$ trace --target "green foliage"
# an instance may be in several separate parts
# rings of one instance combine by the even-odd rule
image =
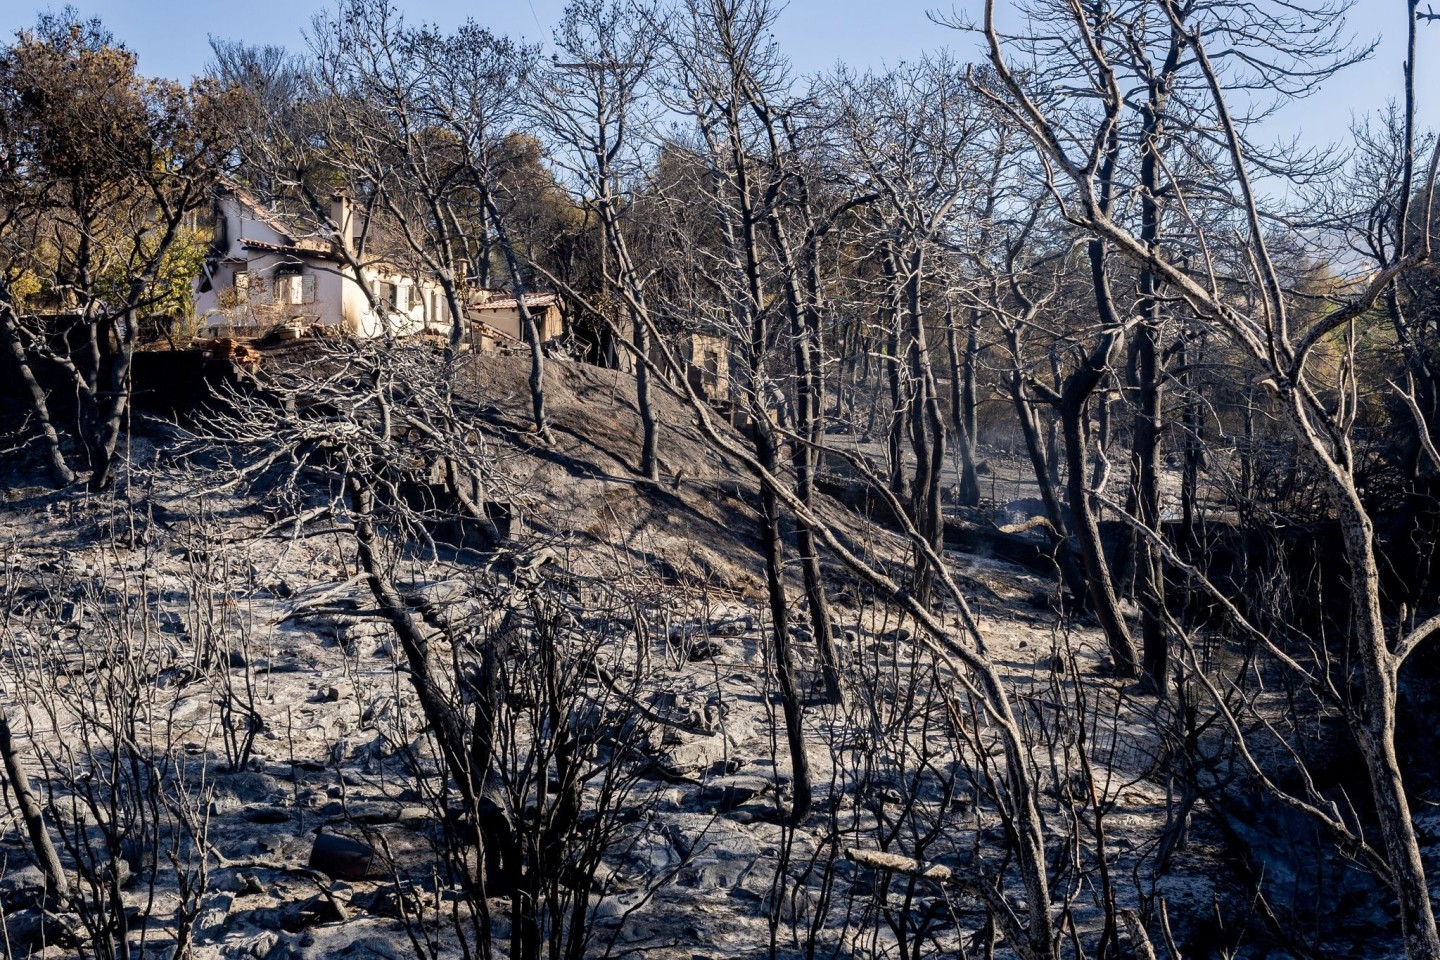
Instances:
[[[163,250],[158,250],[159,238],[152,233],[143,234],[135,239],[138,255],[145,259],[158,258],[158,264],[154,278],[144,285],[135,300],[147,315],[162,315],[178,319],[189,316],[193,311],[193,278],[199,274],[209,249],[211,231],[181,228]],[[97,288],[101,295],[120,300],[131,296],[129,286],[134,280],[122,263],[116,263],[100,277]]]

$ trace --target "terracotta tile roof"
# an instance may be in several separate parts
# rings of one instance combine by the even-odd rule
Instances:
[[[338,260],[339,256],[327,245],[323,245],[313,242],[304,242],[288,244],[277,244],[242,237],[237,241],[243,248]]]
[[[472,300],[468,306],[468,310],[512,310],[518,308],[518,301],[513,297],[502,297],[485,300]],[[554,294],[527,294],[525,298],[526,307],[532,309],[549,307],[558,304],[558,297]]]
[[[325,256],[336,260],[333,242],[328,238],[311,235],[314,231],[301,228],[298,224],[288,220],[284,214],[263,202],[244,187],[232,181],[226,180],[221,187],[234,196],[248,219],[265,224],[282,237],[287,243],[278,244],[241,237],[236,241],[241,245],[254,249],[291,253]]]

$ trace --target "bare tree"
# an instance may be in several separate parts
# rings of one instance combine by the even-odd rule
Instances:
[[[470,21],[447,39],[432,35],[417,46],[416,55],[425,58],[428,88],[425,105],[430,122],[452,140],[473,195],[475,212],[479,219],[475,251],[470,258],[482,287],[489,280],[492,244],[498,247],[505,263],[509,288],[515,300],[531,360],[530,387],[535,431],[545,443],[551,442],[544,392],[544,346],[527,300],[526,264],[505,222],[502,159],[508,125],[521,109],[521,89],[534,66],[535,48],[514,45]]]
[[[1205,201],[1192,185],[1161,172],[1167,192],[1200,258],[1193,266],[1172,243],[1152,242],[1117,218],[1105,200],[1111,187],[1103,146],[1112,140],[1119,115],[1130,110],[1109,52],[1117,41],[1107,32],[1112,21],[1095,10],[1073,7],[1063,29],[1080,53],[1073,65],[1091,77],[1104,109],[1085,128],[1094,134],[1091,148],[1071,138],[1076,118],[1060,119],[1013,68],[994,20],[994,3],[987,4],[985,26],[993,64],[1007,95],[995,98],[1023,128],[1047,163],[1048,172],[1071,192],[1066,214],[1091,236],[1140,266],[1149,268],[1219,334],[1244,353],[1277,399],[1277,407],[1326,491],[1328,504],[1340,525],[1352,593],[1349,636],[1361,676],[1354,704],[1321,674],[1310,687],[1348,718],[1364,757],[1383,842],[1372,861],[1398,898],[1407,957],[1436,957],[1440,949],[1425,873],[1395,748],[1396,689],[1400,668],[1440,621],[1392,631],[1383,609],[1373,519],[1357,486],[1351,393],[1328,394],[1316,389],[1313,361],[1316,346],[1376,305],[1399,276],[1430,259],[1429,231],[1400,227],[1402,242],[1337,304],[1304,323],[1273,254],[1265,201],[1254,180],[1265,161],[1246,137],[1247,118],[1232,105],[1248,85],[1299,93],[1337,61],[1331,44],[1339,23],[1336,8],[1257,10],[1218,3],[1192,7],[1160,2],[1144,6],[1183,48],[1195,113],[1213,128],[1223,157],[1215,174],[1231,186],[1244,254],[1227,262],[1218,262],[1203,221],[1188,212]],[[1412,121],[1404,138],[1406,181],[1417,185],[1426,208],[1433,191],[1435,158],[1426,172],[1414,172]],[[1338,835],[1355,836],[1337,811],[1299,804]],[[1243,310],[1230,292],[1242,280],[1255,292],[1257,310]],[[1405,69],[1406,103],[1414,104],[1413,54]],[[1410,49],[1414,51],[1415,6],[1411,4]],[[1293,664],[1273,643],[1272,653]]]
[[[966,246],[965,234],[979,226],[965,217],[973,208],[968,202],[977,191],[975,150],[985,113],[965,82],[959,65],[943,58],[848,82],[840,92],[840,116],[846,151],[875,201],[866,208],[875,230],[868,243],[882,262],[882,273],[892,287],[887,296],[895,313],[898,349],[892,361],[896,375],[904,376],[909,384],[908,433],[916,470],[911,484],[912,516],[936,553],[943,547],[942,473],[945,461],[946,427],[928,332],[945,313],[934,306],[946,246]],[[930,595],[932,576],[923,555],[916,560],[916,588],[922,599]]]
[[[656,68],[660,37],[648,28],[654,14],[648,8],[623,5],[612,0],[585,0],[568,5],[555,34],[557,52],[551,66],[535,73],[529,86],[535,119],[555,145],[555,160],[571,174],[585,204],[592,208],[600,229],[601,305],[608,299],[604,288],[612,283],[621,290],[627,316],[619,335],[628,335],[635,360],[636,398],[643,430],[639,474],[651,482],[659,481],[658,426],[651,397],[651,353],[648,327],[637,316],[648,309],[645,287],[653,272],[640,269],[628,244],[626,219],[634,204],[628,193],[634,189],[643,168],[647,129],[655,120],[655,102],[650,88]]]
[[[765,474],[777,474],[782,462],[782,438],[776,426],[775,365],[778,335],[765,240],[767,228],[766,211],[782,181],[756,156],[767,142],[767,126],[756,117],[785,82],[787,67],[767,40],[775,12],[764,0],[734,4],[706,1],[689,3],[666,37],[677,102],[694,119],[698,143],[695,158],[710,219],[719,235],[714,264],[702,268],[718,299],[724,328],[739,344],[744,380],[741,390],[752,433],[756,461]],[[802,693],[796,685],[785,578],[781,502],[769,484],[761,483],[761,546],[765,561],[771,627],[794,784],[792,822],[801,823],[811,812],[813,796],[803,722]]]

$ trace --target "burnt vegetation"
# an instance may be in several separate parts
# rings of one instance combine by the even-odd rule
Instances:
[[[388,0],[346,0],[314,21],[299,52],[216,39],[208,72],[188,85],[139,76],[134,55],[98,22],[48,13],[0,49],[0,944],[6,956],[47,958],[586,957],[1148,958],[1380,956],[1440,959],[1430,884],[1440,859],[1440,770],[1433,745],[1440,622],[1440,269],[1433,260],[1440,142],[1422,127],[1416,70],[1434,15],[1402,0],[1406,47],[1390,101],[1311,150],[1275,140],[1274,113],[1375,53],[1349,42],[1344,2],[1019,0],[1002,29],[992,2],[970,19],[934,19],[976,57],[923,56],[890,69],[797,76],[771,34],[780,9],[766,0],[574,0],[544,45],[415,23]]]

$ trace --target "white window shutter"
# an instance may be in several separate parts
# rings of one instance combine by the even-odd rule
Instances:
[[[316,277],[312,274],[306,274],[301,277],[301,297],[300,302],[303,304],[311,304],[315,302],[316,296]]]
[[[236,296],[236,300],[241,303],[247,302],[248,297],[250,276],[248,272],[237,270],[234,274],[234,288]]]
[[[408,285],[398,285],[396,290],[395,301],[395,306],[398,311],[407,313],[410,307],[409,300],[409,295],[410,289]]]

